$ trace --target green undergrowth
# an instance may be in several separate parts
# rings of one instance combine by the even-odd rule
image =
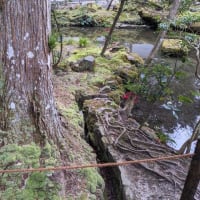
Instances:
[[[139,16],[137,12],[122,12],[121,16],[120,14],[119,22],[123,23],[132,24],[142,24],[141,18]]]
[[[115,11],[111,9],[108,11],[104,8],[93,3],[89,5],[76,6],[76,8],[65,10],[61,9],[59,10],[55,10],[56,15],[58,23],[63,27],[69,26],[73,26],[94,27],[110,27],[116,14],[117,10],[115,10]],[[136,7],[135,5],[133,6],[129,6],[123,9],[126,11],[122,13],[120,17],[119,22],[129,23],[140,24],[141,22],[140,18],[137,13],[136,11]],[[52,24],[55,24],[54,19],[52,16]]]
[[[59,24],[63,26],[76,25],[77,27],[77,24],[84,26],[99,26],[101,27],[110,26],[113,20],[114,16],[114,12],[112,11],[106,11],[106,9],[100,7],[94,4],[91,6],[77,6],[76,8],[69,10],[57,10],[55,11]],[[52,20],[53,25],[54,24],[54,20]]]
[[[192,24],[196,22],[200,22],[200,12],[194,12],[186,11],[182,13],[178,16],[178,17],[173,23],[172,21],[172,25],[175,25],[173,26],[178,27],[184,29],[190,27],[191,25]]]
[[[96,60],[95,61],[96,67],[105,68],[109,71],[115,69],[116,69],[120,66],[125,66],[130,65],[130,63],[126,58],[126,54],[127,56],[126,50],[123,48],[120,50],[114,53],[108,52],[105,55],[105,57],[100,56],[100,54],[102,47],[99,47],[93,44],[91,44],[91,45],[85,48],[78,48],[66,59],[70,62],[74,62],[77,61],[82,58],[89,55],[94,56]]]
[[[120,103],[120,98],[124,92],[124,88],[121,86],[121,82],[120,78],[116,75],[116,72],[120,69],[124,68],[125,72],[127,68],[129,65],[129,69],[128,73],[134,74],[134,77],[137,73],[137,68],[128,61],[127,56],[128,55],[125,48],[122,47],[121,49],[115,52],[113,52],[107,51],[104,57],[100,56],[101,47],[95,47],[92,45],[89,46],[83,49],[77,48],[75,52],[71,54],[69,58],[66,58],[67,62],[76,62],[86,56],[91,55],[95,57],[95,66],[94,73],[87,73],[85,80],[81,80],[79,81],[86,82],[89,87],[97,86],[95,87],[102,87],[106,85],[110,82],[115,82],[113,86],[111,83],[111,91],[109,95],[116,103]],[[67,115],[71,113],[71,112],[69,108],[65,111],[69,110],[70,111]],[[135,54],[133,58],[136,58]]]
[[[58,200],[60,199],[58,195],[59,185],[51,179],[53,172],[35,172],[29,173],[18,173],[6,174],[8,173],[2,174],[0,181],[0,199],[11,200],[26,200],[24,199],[33,200],[37,199],[41,200],[45,200],[49,199]],[[57,162],[56,155],[56,151],[54,147],[47,143],[42,151],[40,147],[33,143],[21,146],[14,144],[10,144],[3,146],[0,150],[0,169],[13,169],[32,168],[36,168],[40,167],[40,160],[42,156],[45,161],[45,165],[46,167],[50,166],[54,166]]]
[[[85,48],[78,48],[66,59],[70,62],[73,62],[77,61],[82,58],[86,56],[91,55],[95,57],[99,56],[100,52],[101,49],[98,47],[91,45]]]
[[[111,52],[106,53],[106,56],[104,57],[99,56],[96,61],[97,61],[97,65],[100,67],[102,67],[107,68],[111,70],[115,70],[120,66],[125,66],[130,65],[130,63],[126,58],[126,54],[127,54],[125,50],[126,49],[121,49],[123,50],[120,50],[114,53],[109,53]]]

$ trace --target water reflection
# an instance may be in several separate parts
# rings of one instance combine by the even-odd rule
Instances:
[[[184,143],[186,141],[191,137],[193,130],[193,128],[191,126],[187,125],[185,127],[181,126],[182,125],[178,123],[176,127],[174,128],[173,132],[167,132],[167,134],[169,134],[171,139],[174,141],[176,142],[174,143],[170,142],[167,144],[177,150],[179,150]],[[191,152],[194,152],[195,147],[196,143],[197,142],[193,142],[191,148]]]
[[[153,44],[143,43],[145,44],[129,44],[129,45],[130,52],[136,53],[140,56],[145,59],[148,57],[154,46]]]

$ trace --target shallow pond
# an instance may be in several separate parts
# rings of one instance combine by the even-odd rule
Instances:
[[[170,135],[170,138],[176,142],[169,144],[178,150],[185,140],[189,138],[197,121],[199,118],[200,104],[200,100],[197,93],[196,97],[191,93],[198,92],[199,86],[198,88],[199,82],[195,78],[194,74],[195,68],[195,62],[194,58],[193,53],[190,53],[189,58],[189,62],[182,63],[180,59],[174,58],[169,58],[163,57],[159,54],[157,59],[164,59],[165,61],[175,67],[175,64],[185,72],[186,76],[181,80],[177,81],[172,81],[171,86],[174,91],[174,95],[170,97],[164,101],[158,101],[153,103],[145,101],[141,98],[139,102],[136,106],[133,111],[133,117],[141,123],[147,122],[151,127]],[[141,29],[116,29],[112,37],[112,41],[121,43],[127,47],[131,51],[136,52],[144,58],[146,58],[153,47],[156,37],[158,33],[146,28],[145,29]],[[89,37],[91,41],[97,42],[97,45],[102,45],[104,38],[108,33],[109,29],[107,28],[79,28],[75,27],[77,28],[63,29],[64,36],[74,38],[81,37]],[[175,100],[179,94],[190,96],[194,103],[180,103]],[[99,37],[100,38],[98,43],[97,41]]]

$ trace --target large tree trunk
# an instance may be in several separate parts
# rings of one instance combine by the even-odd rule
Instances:
[[[0,38],[0,57],[1,71],[0,112],[0,169],[39,167],[50,166],[58,164],[65,164],[60,161],[66,159],[63,149],[63,144],[60,150],[63,139],[63,132],[54,101],[51,77],[50,52],[48,46],[48,37],[50,33],[50,5],[49,0],[9,0],[5,1],[0,1],[0,21],[1,25]],[[12,175],[2,174],[0,180],[0,199],[56,199],[54,190],[55,188],[53,183],[49,184],[53,179],[53,172],[51,178],[44,173],[29,174],[25,173]],[[59,173],[58,179],[62,186],[61,191],[65,191],[64,180],[64,173]]]
[[[27,141],[34,141],[42,146],[47,137],[57,143],[60,136],[61,138],[61,129],[54,103],[51,77],[50,54],[48,46],[48,38],[50,31],[50,19],[49,12],[50,6],[47,0],[14,0],[10,1],[5,1],[2,11],[2,17],[0,39],[0,45],[2,48],[2,58],[1,56],[4,85],[2,93],[2,97],[3,101],[1,107],[1,130],[9,130],[13,133],[13,137],[17,136],[18,143],[27,143]],[[29,128],[28,134],[27,132],[26,128]]]

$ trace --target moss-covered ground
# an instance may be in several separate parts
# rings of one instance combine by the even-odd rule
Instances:
[[[61,26],[74,26],[93,27],[109,27],[112,23],[117,11],[118,6],[117,4],[116,9],[112,9],[108,11],[103,7],[99,6],[94,3],[90,4],[92,5],[76,6],[74,8],[68,9],[63,9],[57,10],[55,11],[57,18],[58,21]],[[133,7],[128,6],[124,9],[130,11],[123,13],[120,17],[119,22],[126,23],[140,24],[142,22],[141,21],[134,7]],[[53,18],[53,20],[53,25],[55,22]]]
[[[6,173],[1,175],[0,184],[0,199],[9,200],[13,199],[14,200],[23,200],[28,199],[33,200],[37,199],[42,200],[49,199],[60,200],[58,193],[59,189],[59,185],[52,179],[52,172],[50,171],[48,172],[19,173],[8,174]],[[42,155],[45,162],[45,167],[50,167],[54,166],[59,163],[56,154],[56,149],[51,146],[48,142],[41,152],[41,148],[34,143],[31,144],[20,146],[16,144],[10,144],[3,146],[0,150],[0,168],[8,169],[35,168],[40,167],[40,160]]]

